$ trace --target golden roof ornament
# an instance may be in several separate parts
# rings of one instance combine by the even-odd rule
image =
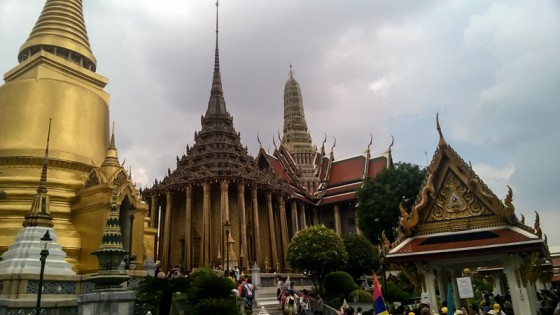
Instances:
[[[96,60],[91,50],[84,21],[82,5],[82,0],[47,0],[39,17],[31,33],[26,41],[20,48],[18,59],[21,62],[32,55],[42,50],[76,61],[79,65],[94,71],[96,66]]]
[[[534,226],[535,234],[540,238],[542,238],[542,231],[540,225],[540,217],[538,212],[536,210],[535,212],[536,215],[535,220]]]
[[[445,140],[442,132],[441,129],[439,121],[439,113],[437,113],[436,116],[436,127],[440,137],[438,146],[441,147],[447,146],[447,144]]]
[[[23,223],[23,227],[39,226],[53,228],[52,217],[49,208],[49,197],[47,194],[47,179],[48,157],[48,153],[50,137],[51,125],[52,119],[49,119],[49,123],[46,146],[45,153],[45,158],[43,163],[39,187],[38,185],[37,193],[33,199],[31,209],[26,215]]]

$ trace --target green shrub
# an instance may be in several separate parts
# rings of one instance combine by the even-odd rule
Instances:
[[[325,277],[324,284],[325,289],[327,293],[332,295],[336,294],[341,293],[345,296],[354,290],[358,289],[358,287],[355,283],[351,275],[343,271],[336,271],[330,273]]]
[[[325,303],[331,307],[337,310],[340,309],[341,305],[343,304],[344,298],[342,295],[338,295],[340,296],[332,298],[328,300],[327,299]]]
[[[372,302],[373,300],[373,296],[370,292],[360,289],[359,289],[352,291],[349,295],[349,300],[355,302]]]
[[[387,301],[392,301],[390,302],[398,301],[402,302],[410,298],[411,294],[393,283],[393,282],[388,281],[387,283],[386,281],[386,289],[385,287],[383,291],[384,299]]]
[[[236,306],[236,301],[232,298],[224,299],[208,298],[200,301],[195,305],[187,306],[186,310],[186,314],[191,315],[206,315],[211,314],[234,315],[238,315],[239,311]]]

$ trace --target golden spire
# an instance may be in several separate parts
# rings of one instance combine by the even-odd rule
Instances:
[[[102,165],[102,167],[112,166],[115,167],[120,167],[119,161],[118,160],[117,149],[115,143],[115,123],[113,123],[113,125],[110,143],[109,147],[108,147],[106,156],[104,161]]]
[[[39,186],[37,190],[37,193],[34,197],[30,211],[26,215],[23,224],[24,227],[34,226],[53,227],[52,218],[49,208],[49,198],[47,195],[47,178],[48,156],[48,152],[50,137],[51,123],[52,119],[49,119],[49,125],[47,137],[47,142],[45,152],[45,158],[43,164]]]
[[[84,21],[82,5],[82,0],[47,0],[39,17],[32,31],[27,40],[21,47],[17,58],[21,62],[41,50],[45,50],[56,55],[75,62],[85,68],[95,71],[96,64],[96,60],[91,50]]]
[[[218,13],[219,3],[217,0],[216,5],[216,34],[215,55],[215,59],[213,77],[211,90],[211,94],[207,110],[207,114],[227,114],[226,105],[224,100],[219,61],[219,54],[218,37],[219,33],[218,22],[219,18]]]

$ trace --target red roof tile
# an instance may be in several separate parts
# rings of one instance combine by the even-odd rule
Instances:
[[[319,204],[320,205],[325,205],[339,202],[352,200],[355,199],[355,190],[351,192],[345,193],[331,196],[322,198]]]
[[[353,192],[360,188],[362,184],[361,180],[360,182],[350,183],[350,184],[327,188],[324,195],[325,197],[328,196],[336,195],[342,193],[349,192]]]
[[[352,158],[347,159],[333,162],[330,172],[330,176],[328,185],[333,186],[351,182],[355,181],[359,181],[361,182],[364,171],[365,156],[357,156]]]
[[[289,181],[289,177],[282,166],[279,160],[273,156],[272,156],[268,154],[264,154],[265,157],[269,163],[273,168],[278,175],[283,179],[287,181]]]
[[[540,248],[544,242],[539,238],[514,227],[502,227],[494,229],[488,229],[472,230],[463,232],[445,233],[419,236],[408,239],[390,251],[387,257],[390,261],[401,261],[434,258],[442,254],[448,257],[451,252],[455,256],[468,255],[474,252],[478,255],[488,252],[492,253],[508,251],[511,247],[522,246],[536,247]],[[490,234],[480,236],[479,232],[490,232]]]
[[[380,172],[387,167],[387,158],[383,156],[382,157],[378,157],[374,159],[370,159],[368,169],[368,177],[371,178],[375,178],[379,172]]]

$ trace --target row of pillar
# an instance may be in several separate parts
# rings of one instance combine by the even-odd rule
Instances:
[[[277,243],[274,209],[272,201],[272,192],[266,192],[266,209],[268,217],[268,228],[270,244],[270,250],[273,262],[277,262],[285,258],[289,240],[284,197],[279,195],[277,200],[279,207],[280,238]],[[211,225],[210,209],[211,209],[210,183],[206,182],[202,184],[203,190],[201,255],[203,266],[210,266],[212,259],[212,255],[210,251]],[[162,219],[163,237],[160,241],[161,251],[161,266],[170,266],[171,227],[172,205],[172,192],[168,191],[165,194],[165,210]],[[247,223],[245,199],[245,191],[246,185],[238,182],[237,189],[237,199],[240,215],[239,242],[240,240],[239,257],[246,268],[248,263],[244,259],[248,253],[247,234]],[[191,250],[193,245],[192,224],[193,220],[192,205],[193,198],[192,193],[192,186],[188,185],[186,189],[185,240],[185,267],[188,271],[192,268],[193,254]],[[259,208],[258,201],[258,192],[256,187],[252,187],[250,192],[253,220],[253,234],[255,257],[258,263],[262,265],[263,259],[262,248],[260,230]],[[221,207],[220,230],[220,243],[225,250],[227,240],[223,237],[224,233],[223,227],[226,222],[230,222],[229,199],[229,181],[220,181],[220,203]],[[151,203],[151,221],[156,222],[158,199],[152,196]],[[278,257],[281,250],[282,257]]]
[[[272,264],[280,261],[282,266],[287,266],[285,260],[289,238],[287,216],[284,198],[281,194],[277,196],[279,222],[281,231],[277,240],[274,209],[272,192],[266,192],[266,209],[268,216],[268,229],[270,244],[261,244],[260,226],[261,222],[259,218],[258,192],[256,187],[252,187],[250,193],[253,227],[253,243],[255,258],[259,264],[263,263],[262,245],[270,245]],[[168,191],[165,194],[165,210],[162,218],[157,218],[158,200],[155,196],[151,198],[151,222],[156,223],[158,219],[163,221],[160,225],[163,231],[156,252],[161,254],[161,266],[169,266],[171,232],[172,208],[173,201],[172,192]],[[202,187],[203,193],[202,216],[201,255],[202,265],[210,267],[213,253],[210,252],[211,224],[211,186],[210,182],[203,182]],[[185,229],[184,234],[185,244],[185,269],[190,270],[193,266],[193,254],[192,249],[193,243],[193,188],[189,184],[185,189]],[[237,183],[237,199],[240,215],[239,242],[240,240],[239,253],[240,262],[243,267],[249,267],[246,259],[249,253],[247,238],[247,214],[245,201],[246,187],[245,183]],[[291,227],[294,234],[308,227],[309,223],[313,225],[319,224],[318,208],[313,208],[312,221],[308,223],[305,204],[297,202],[295,198],[290,201],[291,221]],[[220,228],[220,240],[221,248],[227,248],[223,229],[225,222],[230,222],[229,195],[229,181],[220,181],[220,203],[221,207]],[[337,234],[342,235],[342,228],[340,208],[336,203],[333,207],[334,223],[334,229]],[[227,254],[220,251],[219,255],[225,256]]]
[[[503,273],[505,274],[510,290],[511,300],[515,314],[534,314],[538,308],[538,303],[536,293],[535,285],[530,283],[523,283],[519,270],[520,266],[520,258],[516,254],[501,255],[501,260],[503,267]],[[422,295],[427,296],[433,309],[436,310],[437,300],[435,284],[437,282],[439,289],[441,300],[447,300],[448,280],[452,283],[453,297],[455,308],[458,309],[462,306],[457,283],[457,277],[461,274],[461,270],[452,269],[452,264],[448,264],[451,268],[440,265],[436,267],[427,266],[422,272],[423,276]],[[499,294],[503,296],[501,288],[500,277],[496,275],[493,279],[493,288],[495,296]]]

